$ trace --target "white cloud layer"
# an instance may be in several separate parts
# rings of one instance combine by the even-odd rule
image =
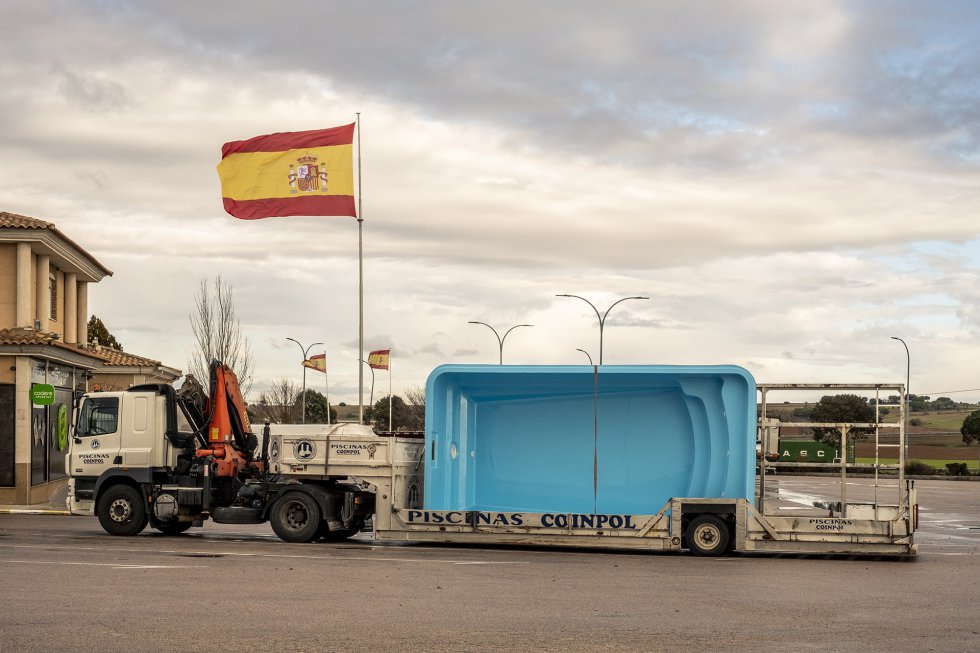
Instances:
[[[14,3],[4,8],[5,38],[0,41],[0,209],[51,220],[116,273],[91,291],[90,306],[130,351],[185,368],[193,345],[188,319],[200,278],[220,275],[233,285],[240,317],[256,358],[255,390],[300,373],[294,339],[326,342],[332,401],[357,402],[357,228],[350,218],[296,218],[240,222],[223,213],[215,168],[224,142],[266,133],[329,127],[362,119],[366,348],[393,348],[394,389],[420,384],[438,363],[496,363],[497,339],[474,319],[505,329],[526,322],[506,340],[505,363],[586,363],[581,347],[598,360],[597,317],[587,305],[556,293],[586,295],[602,310],[624,295],[650,296],[615,307],[605,327],[605,363],[741,364],[763,382],[902,382],[906,374],[905,350],[889,336],[904,337],[912,353],[912,393],[947,392],[959,399],[980,400],[980,265],[980,47],[975,37],[980,11],[977,3],[607,3],[429,3],[239,2],[233,11],[211,2]]]

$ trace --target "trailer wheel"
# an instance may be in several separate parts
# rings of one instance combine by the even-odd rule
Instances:
[[[185,532],[192,527],[192,522],[177,522],[158,523],[154,525],[154,528],[165,535],[177,535]]]
[[[96,510],[101,525],[108,534],[119,536],[132,536],[141,532],[148,523],[148,517],[145,502],[138,489],[130,485],[120,484],[111,487],[105,491],[99,499]]]
[[[284,541],[294,543],[306,543],[314,540],[318,533],[321,521],[321,512],[319,506],[313,497],[301,492],[290,492],[283,496],[273,505],[270,515],[270,522],[275,533]]]
[[[702,514],[691,520],[685,533],[688,548],[695,556],[719,556],[727,550],[730,538],[730,534],[726,523],[717,516],[709,514]]]

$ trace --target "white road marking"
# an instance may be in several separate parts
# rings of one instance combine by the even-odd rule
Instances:
[[[83,551],[138,553],[146,554],[215,557],[221,556],[287,559],[330,560],[377,562],[431,563],[440,564],[498,564],[524,565],[532,563],[525,561],[478,561],[440,560],[420,558],[405,558],[329,555],[311,555],[268,553],[255,553],[231,551],[189,551],[167,550],[152,550],[136,548],[112,547],[44,546],[44,551],[65,550],[74,552]],[[0,544],[0,548],[29,549],[38,550],[38,545],[22,545]]]
[[[19,560],[0,560],[2,562],[25,564],[42,564],[55,565],[78,566],[108,567],[116,569],[172,569],[195,568],[204,568],[207,566],[201,565],[145,565],[121,563],[98,563],[55,561]]]

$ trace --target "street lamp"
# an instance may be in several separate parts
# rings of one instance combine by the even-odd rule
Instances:
[[[622,302],[628,300],[647,300],[651,298],[647,297],[635,296],[625,297],[618,300],[608,307],[605,313],[600,315],[599,310],[588,300],[581,296],[570,294],[557,294],[556,297],[571,297],[580,299],[588,304],[595,312],[599,321],[600,339],[600,347],[599,364],[603,364],[603,337],[604,325],[606,318],[613,307]]]
[[[589,366],[594,366],[591,356],[586,350],[580,348],[576,348],[576,351],[579,351],[586,355],[589,361]]]
[[[295,342],[300,348],[303,354],[303,362],[309,359],[308,352],[315,346],[325,344],[321,342],[313,343],[308,347],[304,348],[300,342],[292,338],[287,337],[286,339]],[[302,423],[305,424],[306,393],[306,367],[304,364],[303,369],[303,381],[302,404]],[[328,414],[329,412],[329,406],[328,408]]]
[[[910,355],[908,347],[904,340],[898,337],[893,336],[890,338],[901,342],[905,348],[907,356],[907,376],[905,390],[905,397],[903,398],[905,402],[905,442],[904,451],[906,465],[908,462],[910,434],[908,430],[909,426],[909,416],[910,410],[909,395],[910,373]]]
[[[371,385],[370,402],[369,404],[372,408],[374,404],[373,401],[373,397],[375,378],[374,368],[368,363],[368,361],[361,360],[363,365],[367,365],[371,373],[371,379],[372,377]]]
[[[527,324],[520,324],[513,326],[504,333],[503,337],[500,336],[495,328],[485,322],[475,321],[469,321],[470,324],[479,324],[488,327],[494,334],[497,337],[499,345],[499,364],[502,365],[502,357],[504,342],[508,334],[515,329],[519,327],[532,327],[535,325]]]

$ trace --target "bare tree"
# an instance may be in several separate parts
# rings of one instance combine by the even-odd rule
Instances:
[[[242,333],[241,324],[236,315],[231,284],[223,281],[219,274],[209,288],[208,278],[203,278],[195,297],[195,309],[189,316],[197,347],[188,366],[190,371],[197,379],[207,380],[210,362],[216,359],[229,366],[237,376],[243,395],[247,395],[251,387],[253,360],[248,340]]]
[[[405,389],[405,395],[408,401],[411,414],[411,419],[409,424],[405,424],[408,430],[423,431],[425,427],[425,388],[418,386],[413,386]]]
[[[250,405],[249,408],[256,422],[268,421],[277,424],[287,424],[299,422],[300,410],[297,402],[301,392],[300,386],[285,377],[274,382],[268,391],[261,393],[258,402]]]

